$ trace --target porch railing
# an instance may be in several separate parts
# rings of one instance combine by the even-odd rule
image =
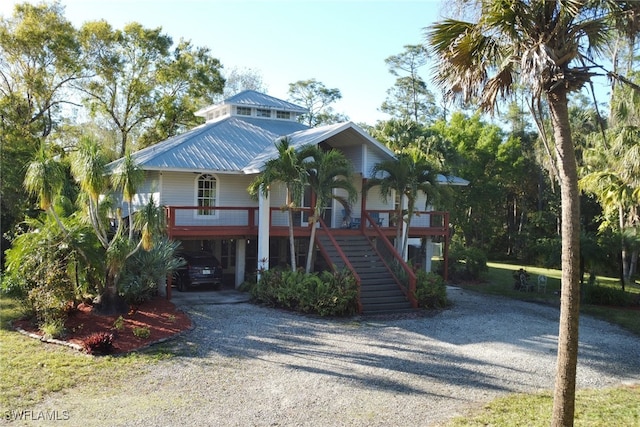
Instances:
[[[237,207],[224,206],[208,207],[186,206],[168,206],[165,208],[168,232],[170,236],[175,234],[186,235],[202,235],[204,232],[216,234],[229,233],[234,231],[251,232],[257,233],[258,227],[258,207]]]
[[[416,296],[416,276],[412,269],[407,264],[382,232],[376,221],[369,213],[365,212],[364,217],[363,226],[367,228],[372,228],[377,235],[375,240],[376,244],[372,246],[378,253],[382,261],[386,266],[407,297],[413,308],[418,308]]]
[[[238,234],[246,235],[251,234],[257,235],[259,223],[258,214],[258,207],[233,206],[200,207],[194,206],[166,206],[166,215],[169,236],[220,236]],[[448,236],[449,230],[449,212],[429,211],[421,211],[415,213],[411,223],[410,237],[443,236]],[[364,212],[368,219],[367,225],[375,224],[388,236],[397,223],[395,219],[395,210],[368,210]],[[272,236],[286,235],[288,226],[288,212],[276,207],[270,207],[269,224]],[[307,217],[313,212],[308,208],[296,208],[293,213],[294,221],[294,228],[296,236],[307,236],[311,233],[307,223]],[[365,230],[367,235],[377,234],[369,226],[365,227],[364,221],[359,218],[360,225],[350,230],[358,229]],[[337,221],[336,229],[342,227],[341,221]]]

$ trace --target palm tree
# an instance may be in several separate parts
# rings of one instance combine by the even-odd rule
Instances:
[[[427,42],[436,57],[437,69],[436,81],[446,94],[469,101],[475,98],[483,110],[494,110],[498,99],[508,94],[517,80],[530,90],[530,106],[544,139],[543,128],[540,123],[542,100],[546,101],[550,114],[553,134],[555,167],[561,188],[562,212],[562,282],[558,356],[552,425],[573,426],[578,339],[579,309],[579,198],[577,167],[568,114],[568,94],[580,90],[595,74],[597,56],[608,39],[618,29],[632,35],[638,34],[637,16],[640,12],[640,3],[635,2],[575,0],[555,1],[535,0],[477,0],[464,3],[475,8],[474,15],[479,18],[475,22],[447,19],[427,28]]]
[[[112,182],[114,187],[122,192],[123,201],[127,203],[129,216],[129,240],[133,240],[133,232],[134,228],[133,215],[131,208],[132,204],[132,200],[137,191],[137,188],[144,182],[145,176],[144,172],[134,161],[130,153],[127,153],[124,158],[118,172],[112,175]]]
[[[628,250],[634,245],[627,244],[635,240],[628,238],[634,235],[640,223],[638,216],[640,209],[640,147],[637,142],[640,138],[640,130],[634,126],[626,126],[608,130],[607,135],[613,135],[611,144],[602,144],[585,151],[584,156],[585,169],[587,173],[580,179],[580,187],[597,197],[605,213],[605,217],[617,216],[618,224],[611,224],[612,229],[617,229],[621,244],[621,275],[620,279],[623,291],[626,283],[630,281],[634,271],[633,259],[637,258],[637,252]]]
[[[49,156],[43,147],[38,152],[35,159],[28,166],[25,176],[24,185],[27,191],[38,198],[40,208],[45,211],[51,214],[60,228],[66,232],[65,228],[57,214],[54,208],[54,200],[63,188],[66,178],[64,170],[60,162]]]
[[[264,196],[268,195],[270,185],[277,182],[284,183],[286,187],[286,198],[285,205],[280,208],[288,212],[289,240],[290,244],[291,264],[292,271],[297,271],[294,234],[293,227],[293,212],[298,201],[300,201],[307,181],[307,173],[305,169],[305,159],[310,158],[313,153],[313,147],[303,147],[300,151],[296,151],[295,146],[292,145],[290,139],[285,137],[276,142],[276,148],[278,153],[278,157],[268,160],[265,165],[263,172],[256,177],[249,186],[248,190],[251,195],[256,196],[260,191]]]
[[[118,281],[128,259],[142,249],[149,250],[152,245],[152,228],[147,221],[139,226],[142,231],[142,237],[136,243],[130,231],[129,238],[123,236],[123,220],[120,208],[116,210],[117,227],[114,233],[107,233],[107,226],[108,222],[100,203],[100,196],[106,193],[108,189],[107,169],[106,168],[107,160],[96,141],[90,138],[86,138],[81,141],[72,159],[72,171],[88,201],[88,216],[95,233],[106,252],[106,273],[104,291],[100,298],[100,304],[101,310],[107,313],[121,311],[127,308],[118,294]],[[130,203],[135,193],[135,184],[139,181],[137,168],[130,162],[123,170],[124,175],[130,174],[125,178],[118,178],[114,180],[122,185],[125,200]],[[134,226],[132,217],[130,214],[130,230]],[[152,199],[150,204],[155,205]]]
[[[396,159],[383,161],[374,165],[372,172],[373,178],[368,181],[367,190],[375,186],[379,186],[381,195],[385,202],[396,192],[399,196],[398,204],[395,215],[397,219],[396,224],[396,250],[405,258],[407,254],[408,233],[416,207],[417,198],[420,192],[426,195],[428,200],[437,195],[437,170],[435,164],[429,160],[418,148],[411,148],[403,151],[398,154]],[[407,206],[406,217],[404,211],[405,201]],[[403,225],[406,221],[406,226],[403,234]]]
[[[352,181],[353,169],[351,162],[340,152],[336,150],[324,151],[314,146],[312,161],[305,164],[308,175],[308,184],[315,195],[314,210],[313,214],[309,219],[311,230],[306,266],[306,272],[311,273],[313,249],[315,244],[316,224],[328,202],[333,199],[337,201],[346,209],[357,197],[357,191]],[[346,191],[347,198],[334,193],[338,189]]]
[[[88,216],[98,238],[105,249],[109,246],[109,239],[104,222],[101,218],[99,210],[100,206],[100,196],[106,192],[108,180],[107,182],[106,165],[109,161],[99,148],[98,143],[90,138],[86,137],[81,140],[76,151],[72,157],[71,170],[75,178],[79,183],[81,190],[87,198],[88,206]]]

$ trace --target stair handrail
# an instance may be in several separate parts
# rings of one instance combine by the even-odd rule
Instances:
[[[347,256],[346,256],[330,231],[332,229],[328,228],[322,218],[318,218],[321,229],[329,239],[347,268],[353,275],[356,283],[358,312],[362,314],[362,307],[360,295],[361,291],[361,281],[360,277],[350,262]],[[336,265],[330,262],[330,258],[327,252],[319,238],[319,234],[316,232],[315,242],[326,260],[329,261],[334,272],[338,271]]]
[[[416,285],[417,279],[414,272],[402,258],[395,248],[389,241],[378,225],[366,211],[363,211],[363,225],[365,228],[368,226],[372,227],[374,231],[382,242],[388,252],[402,269],[407,276],[408,280],[408,289],[405,291],[413,309],[418,308],[418,304],[416,296]],[[400,279],[396,275],[392,268],[387,264],[386,259],[379,251],[375,245],[371,245],[378,254],[380,258],[385,264],[398,284],[402,288]]]

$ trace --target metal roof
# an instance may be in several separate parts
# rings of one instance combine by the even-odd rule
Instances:
[[[438,174],[437,179],[437,183],[445,185],[465,186],[469,185],[469,181],[459,177],[455,176],[447,176],[440,174]]]
[[[307,145],[316,145],[324,141],[330,141],[330,145],[336,148],[367,142],[391,158],[394,157],[394,153],[385,146],[370,136],[363,130],[352,122],[342,122],[314,128],[310,128],[293,133],[285,136],[290,137],[290,143],[297,149]],[[277,149],[274,144],[270,147],[266,148],[260,156],[256,156],[244,169],[244,173],[255,173],[259,172],[267,161],[277,155]],[[340,135],[348,135],[343,139],[337,138]]]
[[[279,109],[301,113],[306,113],[309,111],[305,108],[300,106],[253,90],[245,90],[223,101],[224,104],[243,105],[248,106],[272,108]]]
[[[132,154],[133,159],[142,169],[149,170],[212,171],[239,173],[266,149],[272,147],[276,138],[309,128],[306,125],[292,121],[233,116],[217,122],[207,123],[182,134],[141,150]],[[108,165],[112,171],[116,171],[123,159],[119,159]]]
[[[201,109],[194,113],[196,116],[200,116],[204,114],[208,111],[217,109],[224,105],[248,106],[253,107],[288,111],[300,114],[308,113],[308,109],[292,103],[252,90],[246,90],[226,99],[220,103],[215,105],[211,105]]]

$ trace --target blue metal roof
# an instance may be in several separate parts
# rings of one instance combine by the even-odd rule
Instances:
[[[309,112],[306,108],[253,90],[246,90],[224,100],[223,104],[237,105],[268,108],[284,110],[303,114]]]
[[[142,169],[149,170],[212,171],[241,173],[243,169],[265,150],[274,145],[276,138],[309,128],[306,125],[292,121],[233,116],[217,122],[207,123],[182,134],[141,150],[132,154],[133,159]],[[123,160],[119,159],[109,165],[111,170],[116,170]]]

